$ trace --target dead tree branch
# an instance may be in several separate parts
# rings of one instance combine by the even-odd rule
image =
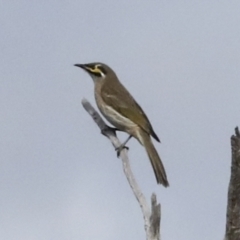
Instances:
[[[146,240],[160,240],[160,204],[157,203],[157,199],[155,194],[152,194],[151,203],[151,210],[149,207],[146,199],[139,187],[130,168],[130,164],[126,149],[123,149],[120,153],[120,157],[122,161],[124,173],[135,196],[140,206],[143,215],[144,221],[144,225],[146,233]],[[121,144],[115,133],[114,129],[107,126],[101,117],[98,113],[86,99],[82,99],[82,104],[85,109],[91,116],[100,129],[102,134],[106,136],[110,140],[113,145],[115,149],[121,145]]]
[[[226,227],[225,240],[239,240],[240,238],[240,135],[239,130],[236,126],[235,130],[235,134],[231,138],[232,163],[231,170],[231,174],[229,186],[228,191],[228,195],[227,216]]]

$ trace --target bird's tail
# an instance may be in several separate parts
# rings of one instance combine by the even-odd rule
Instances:
[[[168,187],[169,185],[164,167],[162,162],[153,144],[150,135],[143,131],[142,130],[140,134],[141,136],[141,142],[143,146],[144,146],[146,150],[152,165],[152,167],[154,171],[156,179],[158,184],[162,184],[163,186]]]

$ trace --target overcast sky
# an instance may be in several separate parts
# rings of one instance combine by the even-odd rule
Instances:
[[[236,125],[240,125],[240,13],[240,1],[175,0],[167,1],[126,0],[118,1],[109,0],[47,1],[12,0],[0,2],[0,113],[0,240],[77,240],[81,239],[118,240],[145,239],[143,221],[140,209],[123,174],[121,163],[109,141],[101,135],[96,125],[82,107],[81,100],[85,97],[95,106],[92,81],[87,74],[72,64],[100,61],[111,66],[145,111],[162,143],[154,143],[164,163],[170,184],[168,190],[156,184],[155,178],[145,151],[134,138],[128,144],[132,168],[137,180],[149,200],[152,192],[156,192],[162,207],[161,234],[163,240],[203,240],[223,239],[225,228],[226,209],[231,157],[230,139]],[[121,134],[120,138],[124,140],[127,135]]]

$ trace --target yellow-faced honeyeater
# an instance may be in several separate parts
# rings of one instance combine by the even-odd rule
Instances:
[[[114,126],[118,129],[127,133],[130,135],[125,144],[132,136],[138,140],[145,148],[152,165],[156,177],[157,183],[164,185],[165,187],[169,186],[165,170],[161,160],[151,140],[151,135],[156,141],[161,142],[154,131],[152,126],[146,115],[142,109],[125,87],[122,85],[114,71],[108,66],[102,63],[90,63],[88,64],[75,64],[75,66],[82,68],[92,77],[94,84],[94,89],[96,102],[99,109],[105,118]]]

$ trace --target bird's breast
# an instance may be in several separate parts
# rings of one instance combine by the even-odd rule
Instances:
[[[129,119],[125,117],[120,113],[118,112],[112,107],[106,104],[103,100],[100,93],[100,90],[95,88],[95,99],[98,107],[103,116],[114,126],[119,129],[128,133],[134,136],[136,135],[135,133],[138,128],[139,128],[137,124],[133,122]]]

